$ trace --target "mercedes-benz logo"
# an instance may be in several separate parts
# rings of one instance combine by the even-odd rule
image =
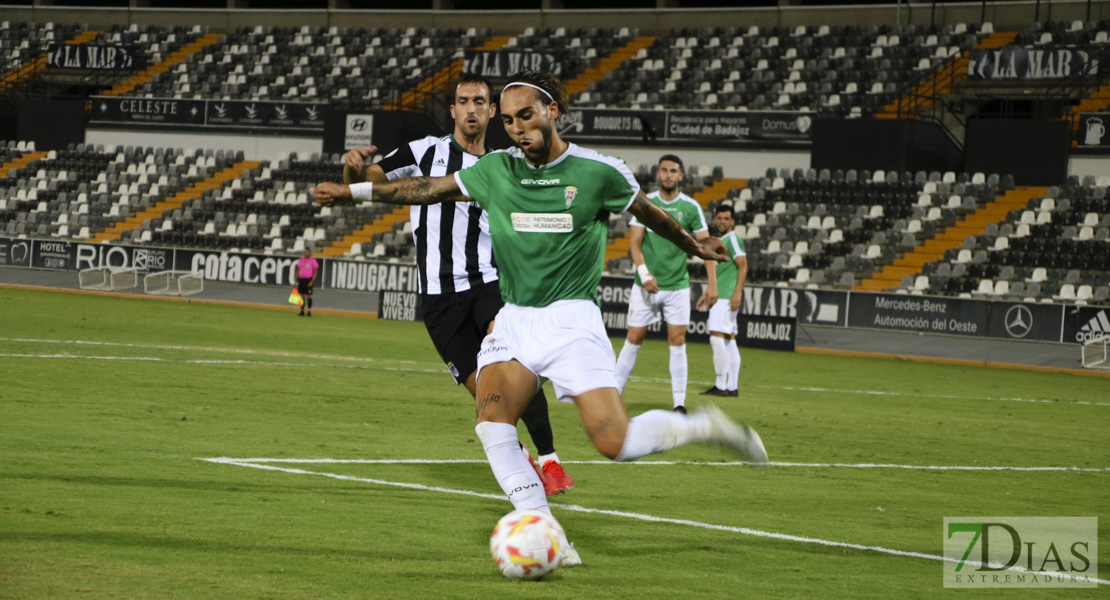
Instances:
[[[1006,313],[1004,322],[1006,330],[1011,337],[1018,338],[1023,338],[1031,331],[1033,320],[1032,314],[1029,308],[1020,304],[1012,306]]]

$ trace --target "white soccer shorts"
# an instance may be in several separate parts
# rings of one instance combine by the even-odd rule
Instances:
[[[659,321],[661,316],[668,325],[688,326],[690,322],[691,309],[689,288],[670,291],[663,290],[654,294],[649,293],[640,286],[633,284],[629,305],[627,324],[630,327],[646,327]]]
[[[478,356],[477,376],[480,380],[482,369],[489,365],[514,359],[537,375],[540,386],[545,378],[552,381],[559,402],[573,402],[573,397],[592,390],[607,387],[618,387],[614,373],[616,358],[602,320],[600,309],[594,302],[587,300],[562,300],[543,308],[525,307],[506,304],[497,315],[493,332],[484,338]]]
[[[738,326],[737,321],[738,311],[730,310],[730,302],[728,298],[718,299],[710,308],[707,323],[708,331],[723,333],[727,335],[734,335],[738,334]]]

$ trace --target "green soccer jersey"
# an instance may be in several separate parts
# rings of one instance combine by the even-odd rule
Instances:
[[[719,239],[725,247],[729,259],[728,263],[722,262],[717,263],[716,270],[718,294],[719,299],[729,299],[734,292],[738,281],[738,267],[735,261],[737,256],[746,256],[745,243],[731,231]]]
[[[473,199],[488,213],[491,241],[499,272],[502,297],[508,303],[521,306],[542,307],[560,300],[579,299],[597,300],[597,288],[602,272],[609,213],[625,212],[640,190],[632,173],[622,161],[570,143],[568,150],[553,162],[537,168],[528,163],[522,151],[517,148],[487,154],[471,167],[454,174],[463,194]]]
[[[654,276],[660,289],[671,291],[689,288],[689,279],[687,267],[687,253],[660,235],[649,229],[645,233],[642,250],[649,273]],[[669,202],[660,198],[657,191],[646,197],[678,221],[691,235],[708,230],[702,209],[691,197],[681,193],[674,200]],[[635,284],[643,286],[638,272],[635,276]],[[643,227],[634,217],[629,225]]]

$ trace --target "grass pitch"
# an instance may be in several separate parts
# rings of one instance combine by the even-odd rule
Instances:
[[[488,536],[498,518],[511,509],[491,475],[473,430],[474,405],[463,389],[453,387],[421,325],[322,315],[301,319],[286,311],[2,289],[0,461],[0,598],[761,598],[1020,597],[1024,591],[944,589],[941,562],[897,553],[942,554],[944,516],[1103,516],[1098,557],[1101,579],[1110,579],[1110,443],[1110,379],[1057,374],[742,350],[741,397],[716,400],[727,413],[758,428],[774,461],[793,464],[757,469],[735,465],[727,452],[694,445],[633,464],[607,464],[588,442],[572,405],[551,403],[556,446],[577,487],[551,504],[586,563],[532,584],[505,580],[487,555]],[[625,396],[631,414],[671,406],[665,344],[647,343]],[[701,403],[697,392],[713,383],[710,348],[691,343],[689,405]],[[1054,471],[923,469],[911,467],[1077,467]],[[1039,596],[1106,597],[1102,589],[1039,591]],[[879,547],[891,552],[827,545],[820,541]],[[198,459],[235,458],[222,464]]]

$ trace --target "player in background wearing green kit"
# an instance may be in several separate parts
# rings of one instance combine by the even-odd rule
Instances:
[[[610,212],[627,212],[686,251],[707,260],[726,260],[721,243],[713,238],[699,244],[670,216],[646,199],[625,163],[560,139],[554,121],[568,110],[568,93],[554,75],[523,70],[511,77],[500,95],[501,119],[515,148],[489,153],[471,167],[447,177],[416,177],[386,183],[320,184],[312,190],[318,202],[366,200],[398,204],[432,204],[445,201],[476,201],[489,215],[490,233],[499,269],[504,307],[497,315],[493,332],[484,339],[478,359],[476,430],[496,479],[516,509],[550,510],[539,478],[519,449],[516,425],[526,405],[546,378],[551,381],[559,400],[575,402],[587,435],[598,450],[609,459],[627,461],[692,442],[724,445],[753,462],[766,462],[767,455],[756,431],[733,422],[711,404],[690,415],[655,409],[630,419],[616,386],[613,349],[605,330],[597,300]],[[571,561],[581,562],[572,546],[561,543]]]
[[[636,270],[628,311],[626,340],[618,357],[616,368],[619,390],[623,393],[649,326],[663,319],[666,323],[670,354],[669,367],[671,377],[673,410],[686,414],[685,402],[688,377],[688,367],[685,341],[691,310],[690,288],[686,253],[672,243],[653,231],[649,231],[634,217],[631,222],[630,251]],[[701,208],[695,200],[678,190],[684,175],[684,164],[678,156],[669,153],[659,159],[656,174],[660,189],[646,197],[669,214],[699,241],[709,238],[708,228]],[[713,260],[706,263],[709,282],[706,292],[715,303],[717,296],[717,283]]]
[[[736,341],[738,330],[737,317],[742,301],[742,291],[748,272],[745,244],[734,232],[735,219],[733,207],[722,203],[715,210],[715,225],[730,261],[722,263],[716,267],[717,287],[720,297],[715,300],[707,291],[698,301],[697,310],[709,310],[708,325],[716,379],[715,385],[701,395],[738,397],[738,379],[741,361]]]

